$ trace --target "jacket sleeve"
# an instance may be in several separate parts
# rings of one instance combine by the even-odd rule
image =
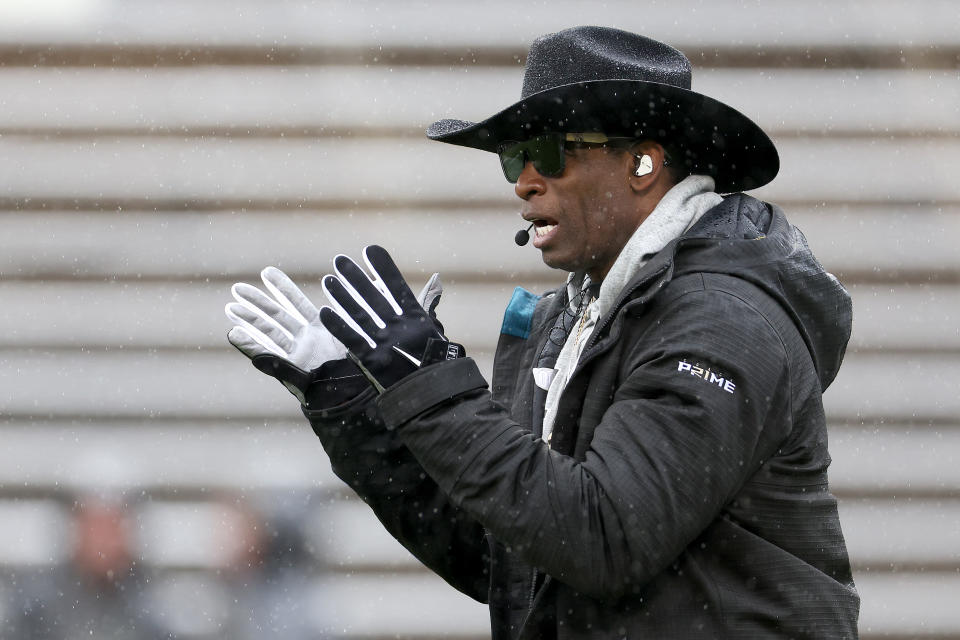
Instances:
[[[379,400],[388,429],[396,429],[404,443],[453,502],[478,519],[497,538],[550,575],[582,593],[601,599],[615,599],[644,584],[671,563],[719,514],[738,489],[772,455],[789,428],[789,377],[783,343],[761,314],[740,299],[724,292],[699,290],[682,296],[631,345],[624,345],[621,378],[612,397],[586,399],[608,404],[583,460],[558,453],[517,423],[475,383],[480,374],[469,358],[425,367],[387,391]]]
[[[334,473],[354,490],[373,510],[386,529],[415,557],[457,589],[481,602],[487,602],[489,583],[487,564],[488,546],[482,526],[465,512],[454,506],[422,468],[395,434],[386,430],[373,399],[375,394],[368,385],[364,392],[342,405],[318,410],[304,408],[304,412],[328,454]]]

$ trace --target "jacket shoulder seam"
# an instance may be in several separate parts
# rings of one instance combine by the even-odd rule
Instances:
[[[703,283],[703,292],[712,291],[724,294],[740,301],[760,317],[766,324],[777,338],[782,350],[784,365],[787,371],[787,381],[789,388],[787,399],[789,415],[794,415],[793,394],[794,372],[786,343],[778,328],[754,302],[746,297],[726,288],[708,285],[702,272],[700,276]],[[735,280],[739,283],[744,283],[761,295],[769,299],[768,295],[759,290],[756,286],[741,280]],[[695,291],[684,292],[681,297],[690,293],[695,293]]]
[[[775,324],[768,318],[766,313],[756,305],[753,301],[746,297],[726,288],[707,285],[702,273],[698,274],[703,282],[702,288],[683,292],[676,297],[677,301],[681,298],[692,294],[714,292],[726,295],[740,301],[760,317],[776,336],[781,347],[788,370],[791,373],[786,342]]]

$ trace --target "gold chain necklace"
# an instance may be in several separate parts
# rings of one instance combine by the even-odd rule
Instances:
[[[582,334],[589,311],[590,306],[595,298],[591,296],[584,308],[579,325],[577,334],[575,338],[575,347],[579,346],[580,339]]]

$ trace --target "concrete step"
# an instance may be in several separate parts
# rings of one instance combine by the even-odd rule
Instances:
[[[443,117],[480,120],[518,100],[522,73],[518,67],[425,68],[417,66],[312,66],[210,66],[161,68],[18,67],[0,68],[0,85],[7,87],[7,97],[0,115],[0,132],[84,135],[167,135],[180,137],[212,134],[266,137],[272,136],[403,135],[419,137],[430,122]],[[870,69],[819,70],[771,68],[722,69],[710,68],[695,71],[695,89],[740,109],[774,137],[855,135],[876,137],[959,134],[960,124],[954,107],[960,100],[960,90],[951,71]]]
[[[303,3],[286,1],[267,4],[254,1],[193,3],[181,0],[155,5],[143,2],[126,3],[115,0],[96,3],[77,3],[61,13],[30,10],[26,4],[12,3],[1,15],[0,41],[10,43],[102,44],[102,34],[109,30],[113,47],[150,45],[267,48],[279,49],[316,46],[347,48],[382,47],[386,61],[393,46],[433,49],[455,48],[459,52],[485,47],[506,47],[521,54],[534,36],[578,24],[608,24],[662,38],[678,47],[760,49],[757,56],[786,47],[889,47],[921,44],[930,46],[955,44],[953,27],[958,19],[958,7],[948,0],[926,0],[908,5],[894,0],[878,0],[867,13],[857,1],[843,0],[831,5],[831,19],[819,21],[817,29],[809,29],[809,5],[799,0],[746,8],[735,0],[723,0],[705,5],[694,0],[686,0],[636,13],[634,4],[621,0],[588,7],[573,0],[555,2],[549,12],[524,10],[508,0],[487,2],[482,13],[463,0],[445,5],[443,12],[428,3],[401,4],[379,1],[357,5],[349,2]],[[693,16],[688,20],[677,20],[678,15]],[[729,37],[733,28],[738,37]]]
[[[513,187],[505,182],[495,155],[419,139],[238,138],[220,137],[105,137],[49,138],[7,134],[0,139],[0,171],[5,177],[0,199],[8,207],[52,208],[76,201],[81,207],[132,208],[211,206],[233,209],[269,206],[341,207],[362,204],[375,207],[431,204],[452,208],[463,203],[515,207]],[[831,203],[960,203],[960,190],[951,168],[960,164],[960,138],[831,138],[824,139],[788,138],[778,140],[782,169],[776,181],[754,192],[758,197],[776,202]],[[921,173],[903,171],[905,164],[925,167]]]
[[[140,490],[174,494],[198,500],[206,492],[248,492],[310,490],[320,492],[340,491],[342,485],[332,472],[323,449],[305,419],[295,410],[264,420],[242,419],[237,420],[165,422],[146,419],[114,423],[102,418],[83,421],[7,421],[0,428],[6,443],[0,451],[0,489],[4,492],[83,493],[105,491],[135,501]]]
[[[255,281],[264,265],[277,265],[307,287],[329,272],[334,256],[341,252],[359,259],[364,245],[378,243],[387,248],[410,281],[425,282],[432,272],[439,271],[455,296],[459,280],[514,283],[537,288],[564,281],[565,274],[544,267],[537,249],[516,247],[512,237],[522,226],[518,200],[493,208],[463,204],[417,208],[387,207],[330,209],[187,211],[0,211],[0,274],[5,279],[37,279],[86,283],[102,280],[120,280],[119,286],[132,287],[150,279],[179,287],[182,283]],[[931,284],[960,281],[960,255],[946,239],[960,233],[960,206],[887,204],[786,206],[787,217],[803,231],[820,262],[847,282]]]
[[[840,502],[841,522],[851,559],[858,573],[877,572],[904,572],[912,570],[932,570],[951,571],[960,563],[960,547],[956,544],[960,533],[960,498],[932,499],[892,498],[846,499]]]
[[[960,612],[955,605],[955,597],[960,589],[960,579],[955,571],[923,573],[866,573],[855,577],[861,597],[860,638],[916,638],[951,639],[960,637]]]
[[[0,309],[0,348],[71,349],[214,349],[227,348],[226,331],[232,326],[222,312],[224,304],[231,302],[230,281],[161,282],[128,280],[117,281],[23,280],[0,281],[0,299],[17,302]],[[942,352],[960,352],[960,286],[952,284],[848,284],[853,301],[854,329],[849,349],[857,351],[880,350]],[[514,283],[500,280],[505,274],[488,272],[489,282],[444,277],[446,288],[438,312],[447,334],[470,350],[494,351],[505,309],[514,289]],[[317,306],[328,304],[316,277],[308,274],[300,280],[304,290]],[[557,282],[524,282],[528,290],[542,293]],[[417,292],[426,279],[425,274],[415,273],[409,276],[412,289]],[[260,278],[248,278],[248,282],[263,289]]]
[[[297,411],[296,403],[277,381],[256,371],[242,354],[232,349],[135,350],[119,348],[107,350],[61,350],[3,349],[0,358],[14,365],[0,370],[0,412],[18,417],[71,416],[100,416],[126,419],[192,417],[268,418],[294,416]],[[953,353],[907,353],[868,352],[848,354],[836,380],[823,397],[829,417],[843,421],[950,421],[960,414],[960,394],[956,394],[956,381],[960,375],[960,355]],[[487,379],[492,368],[492,352],[480,350],[471,352]]]
[[[956,497],[956,487],[960,486],[960,473],[954,470],[960,465],[960,430],[955,422],[925,423],[918,415],[915,423],[890,420],[871,421],[866,419],[848,424],[832,424],[829,430],[829,446],[833,461],[830,471],[831,487],[852,500],[857,496],[894,498],[908,496],[898,501],[900,507],[909,509],[912,495],[939,496],[946,508],[955,505],[950,500]],[[864,517],[874,517],[874,514],[864,513]],[[892,522],[891,527],[901,526]]]
[[[174,492],[185,499],[203,497],[201,491],[243,491],[249,493],[272,491],[341,491],[342,485],[334,476],[320,444],[305,420],[290,411],[262,418],[242,417],[173,420],[139,418],[109,420],[106,416],[86,419],[9,418],[0,428],[5,443],[0,452],[0,492],[14,495],[19,491],[48,494],[109,489],[134,495],[141,490],[155,493]],[[960,449],[960,425],[948,422],[935,427],[892,422],[852,425],[831,421],[829,431],[833,463],[830,470],[831,487],[846,504],[862,499],[870,504],[887,504],[875,501],[896,499],[899,507],[909,508],[912,500],[953,510],[960,476],[957,453]],[[861,510],[862,518],[874,518],[873,513]],[[863,560],[874,563],[874,555]]]

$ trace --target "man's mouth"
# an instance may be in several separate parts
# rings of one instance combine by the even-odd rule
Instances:
[[[534,227],[535,235],[533,239],[533,246],[536,248],[542,248],[545,244],[550,242],[553,233],[557,227],[557,222],[540,218],[536,218],[532,220]]]
[[[537,237],[542,237],[547,235],[556,228],[556,224],[535,224],[535,232]]]

